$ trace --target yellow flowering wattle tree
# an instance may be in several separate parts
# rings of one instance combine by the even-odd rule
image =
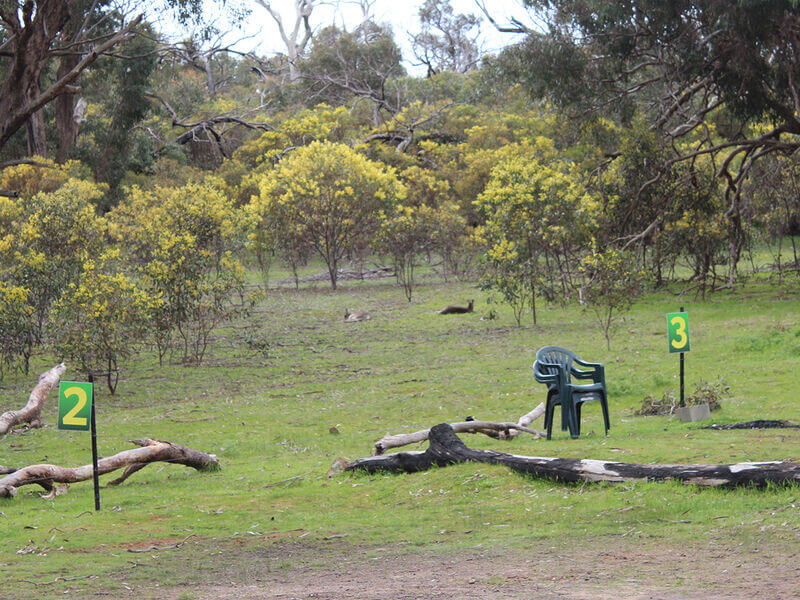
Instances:
[[[95,204],[104,196],[104,188],[88,181],[66,177],[53,191],[41,191],[27,198],[22,192],[18,198],[5,198],[0,205],[0,278],[11,285],[27,290],[26,302],[31,308],[30,314],[34,327],[33,345],[40,343],[50,307],[68,285],[76,280],[86,259],[100,252],[105,242],[106,223],[104,219],[96,216]]]
[[[33,315],[33,308],[28,302],[29,293],[27,288],[6,284],[0,280],[0,380],[7,369],[18,367],[27,372],[30,358],[36,339],[36,330]]]
[[[85,262],[79,281],[70,283],[64,291],[60,299],[53,305],[50,323],[52,346],[55,354],[70,361],[80,371],[86,374],[102,372],[105,376],[111,394],[115,393],[119,377],[120,365],[137,351],[146,340],[153,313],[162,303],[161,297],[146,292],[129,276],[119,270],[118,251],[112,250],[97,259],[90,259]]]
[[[414,207],[410,206],[398,205],[389,215],[381,214],[382,222],[376,238],[377,249],[390,254],[393,258],[396,279],[403,288],[408,301],[411,301],[414,283],[414,269],[416,265],[417,256],[421,253],[432,249],[435,224],[436,211],[431,207],[424,205]]]
[[[537,320],[535,299],[538,292],[554,298],[556,286],[566,298],[568,292],[568,269],[560,268],[556,279],[556,262],[570,262],[574,260],[582,239],[586,237],[592,214],[598,209],[598,202],[587,190],[578,174],[570,163],[555,160],[545,161],[521,152],[493,168],[488,185],[476,202],[477,208],[485,218],[485,226],[478,228],[476,235],[486,247],[487,271],[484,278],[484,286],[499,291],[505,301],[512,305],[519,325],[524,305],[530,305],[534,324]],[[542,144],[546,149],[551,144]]]
[[[176,331],[185,362],[199,363],[206,351],[211,331],[221,322],[233,316],[237,309],[234,296],[243,293],[244,268],[237,257],[245,242],[244,214],[234,207],[232,201],[210,181],[173,188],[157,188],[149,193],[133,187],[125,199],[110,215],[112,235],[123,245],[148,295],[161,298],[161,303],[154,311],[155,339],[160,361],[174,345]]]
[[[275,227],[279,246],[286,248],[305,247],[319,255],[327,266],[332,288],[336,289],[339,263],[346,255],[356,253],[369,244],[380,223],[380,210],[389,211],[393,205],[405,197],[405,189],[392,170],[370,160],[344,144],[325,142],[315,142],[290,153],[271,171],[263,177],[260,187],[260,197],[254,198],[249,211],[255,216],[254,227]]]

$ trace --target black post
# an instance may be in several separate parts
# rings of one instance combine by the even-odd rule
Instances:
[[[99,485],[98,464],[97,441],[96,435],[95,400],[96,400],[93,387],[94,379],[92,374],[89,373],[88,380],[92,385],[92,393],[91,416],[90,420],[91,430],[92,451],[93,473],[95,508],[96,512],[100,510],[100,500]]]
[[[679,406],[684,408],[685,404],[684,368],[685,353],[681,351],[680,356],[680,401]],[[680,308],[680,313],[684,312],[684,308],[682,305]]]

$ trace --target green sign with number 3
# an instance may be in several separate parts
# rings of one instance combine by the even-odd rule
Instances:
[[[58,429],[71,430],[90,430],[91,407],[93,399],[93,384],[84,382],[73,382],[61,381],[59,388],[59,402]]]
[[[688,316],[688,312],[680,312],[676,313],[667,313],[668,334],[669,353],[681,353],[690,351]]]

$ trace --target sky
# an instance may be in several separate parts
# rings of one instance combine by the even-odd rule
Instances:
[[[265,9],[252,0],[241,0],[242,4],[250,8],[250,13],[245,19],[240,28],[229,33],[225,38],[225,44],[235,43],[234,47],[242,52],[253,51],[263,56],[285,51],[275,23]],[[373,13],[378,23],[391,25],[394,32],[395,40],[400,47],[405,58],[405,66],[408,72],[415,75],[425,75],[424,67],[413,65],[409,32],[418,32],[420,28],[418,16],[419,7],[423,4],[423,0],[374,0]],[[315,7],[311,16],[312,27],[316,29],[334,22],[349,29],[357,25],[362,19],[358,3],[345,0],[330,0]],[[495,53],[520,39],[519,35],[498,32],[485,18],[474,0],[450,0],[455,13],[471,13],[482,18],[480,43],[483,53]],[[499,24],[506,24],[512,15],[524,22],[527,14],[520,0],[485,0],[486,7]],[[280,11],[286,26],[294,22],[294,0],[272,0],[273,7]],[[161,24],[162,31],[176,30],[175,25]],[[220,30],[231,27],[219,23]]]

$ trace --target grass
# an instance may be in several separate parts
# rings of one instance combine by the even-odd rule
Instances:
[[[213,577],[223,563],[243,577],[248,566],[235,567],[230,557],[243,547],[254,553],[277,544],[323,543],[326,537],[368,547],[391,544],[413,551],[428,548],[521,547],[536,539],[563,539],[576,534],[598,539],[651,538],[674,544],[701,539],[720,539],[732,544],[798,544],[797,487],[719,490],[662,483],[564,485],[525,477],[488,465],[461,465],[404,476],[325,476],[334,459],[369,456],[373,443],[387,432],[408,432],[471,415],[478,419],[515,420],[544,398],[544,388],[534,382],[530,370],[537,348],[550,343],[566,346],[585,358],[606,363],[613,428],[605,438],[598,406],[587,406],[580,440],[558,430],[550,443],[525,436],[508,443],[465,435],[467,445],[532,455],[674,463],[726,463],[750,460],[800,460],[800,435],[795,430],[711,431],[667,417],[634,417],[643,397],[677,387],[678,357],[667,353],[666,314],[683,305],[690,312],[691,350],[686,359],[688,391],[696,381],[724,378],[734,394],[713,417],[715,422],[797,418],[796,376],[800,344],[800,309],[794,293],[755,277],[737,291],[712,294],[702,303],[664,291],[646,296],[626,315],[607,352],[602,332],[580,307],[547,307],[536,326],[516,327],[509,308],[492,304],[499,318],[481,322],[487,296],[469,283],[446,283],[424,276],[411,304],[391,281],[343,282],[335,293],[325,285],[275,289],[249,318],[220,332],[203,367],[162,366],[147,355],[130,365],[114,397],[98,386],[97,411],[99,452],[106,456],[132,446],[125,440],[141,437],[165,439],[218,455],[225,469],[205,475],[179,466],[154,463],[119,487],[101,489],[103,511],[93,513],[91,482],[73,485],[68,494],[44,501],[33,486],[22,487],[16,499],[0,501],[0,566],[19,598],[97,592],[124,594],[126,586],[185,586]],[[71,466],[91,462],[88,434],[57,431],[53,425],[0,439],[0,465],[21,466],[42,462]],[[36,377],[4,380],[2,410],[21,407]],[[440,316],[435,309],[476,298],[475,314]],[[356,324],[342,322],[343,308],[372,311],[372,320]],[[129,552],[183,542],[193,547],[191,558],[170,551]],[[33,372],[50,368],[53,358],[39,356]],[[275,571],[292,566],[292,557],[268,563]],[[45,421],[55,423],[55,401],[46,407]],[[85,577],[40,586],[61,577]],[[81,376],[68,370],[66,380]]]

